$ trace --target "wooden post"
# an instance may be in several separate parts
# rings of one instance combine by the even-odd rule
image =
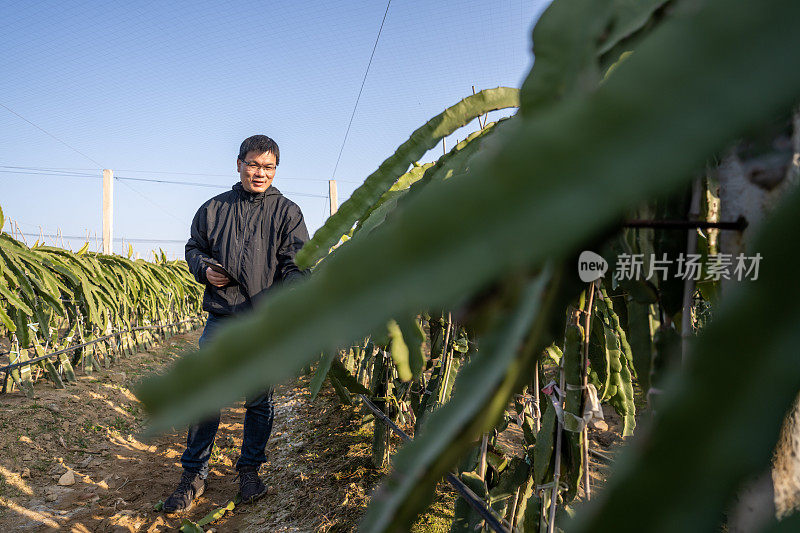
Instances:
[[[488,433],[483,433],[481,441],[480,454],[478,468],[478,474],[483,483],[487,496],[489,489],[486,477],[487,465],[488,443]]]
[[[488,441],[488,434],[484,433],[481,440],[480,456],[479,461],[478,474],[481,479],[485,481],[487,465]]]
[[[691,331],[692,319],[691,315],[694,291],[696,286],[694,279],[687,279],[684,281],[682,314],[681,337],[681,361],[684,366],[688,361],[688,352],[693,335]],[[701,211],[700,206],[700,196],[706,191],[702,185],[700,178],[696,178],[693,184],[691,201],[688,217],[689,220],[700,220]],[[697,229],[692,229],[688,231],[687,244],[687,255],[695,254],[697,250]]]
[[[588,395],[589,350],[589,345],[591,330],[591,321],[595,291],[599,291],[599,280],[595,280],[589,284],[587,309],[584,316],[584,341],[583,348],[582,381],[582,408],[586,406]],[[587,501],[591,499],[591,481],[589,468],[588,449],[589,445],[588,440],[588,426],[584,426],[581,435],[581,444],[582,460],[584,467],[583,477],[585,496]]]
[[[338,209],[338,196],[337,187],[335,179],[331,179],[329,182],[329,190],[330,212],[331,217]]]
[[[109,169],[103,169],[103,211],[102,220],[103,242],[102,252],[105,254],[112,254],[113,234],[113,171]]]
[[[541,426],[541,410],[540,403],[539,380],[539,360],[537,360],[534,369],[533,387],[534,393],[534,409],[532,414],[535,418],[535,429],[537,436]]]

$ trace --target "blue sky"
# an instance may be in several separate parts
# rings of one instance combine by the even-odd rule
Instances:
[[[122,180],[115,180],[115,238],[168,240],[177,242],[133,242],[144,258],[155,246],[165,249],[170,257],[181,257],[191,218],[202,202],[236,183],[235,162],[239,144],[247,136],[261,132],[275,138],[281,149],[281,161],[274,185],[301,207],[312,235],[327,216],[327,180],[332,176],[387,2],[198,2],[79,2],[10,1],[0,4],[0,201],[7,220],[13,219],[25,233],[91,234],[92,249],[101,230],[101,168],[111,168],[119,178],[157,179],[209,184],[205,187]],[[336,174],[341,202],[421,124],[473,91],[502,85],[518,87],[532,64],[530,32],[547,1],[426,1],[392,0]],[[476,129],[474,123],[455,133],[448,144]],[[75,250],[81,242],[66,241]],[[30,245],[37,237],[25,236]]]

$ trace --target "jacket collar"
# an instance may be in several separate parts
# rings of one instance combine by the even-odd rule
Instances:
[[[232,188],[242,200],[256,202],[261,202],[268,196],[277,196],[281,195],[280,191],[275,187],[271,185],[266,191],[259,193],[252,193],[245,190],[240,182],[237,182]]]

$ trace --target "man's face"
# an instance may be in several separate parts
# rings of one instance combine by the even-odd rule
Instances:
[[[244,161],[237,159],[237,170],[240,175],[240,179],[244,189],[249,192],[254,193],[260,193],[265,191],[270,187],[276,172],[276,156],[270,152],[260,153],[249,151],[246,155]]]

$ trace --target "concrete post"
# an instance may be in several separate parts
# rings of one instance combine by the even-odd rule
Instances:
[[[113,171],[109,169],[103,169],[103,207],[102,224],[103,240],[102,249],[104,254],[112,254],[113,248]]]
[[[338,197],[336,181],[334,180],[329,180],[329,190],[330,212],[330,216],[337,212],[338,208]]]

